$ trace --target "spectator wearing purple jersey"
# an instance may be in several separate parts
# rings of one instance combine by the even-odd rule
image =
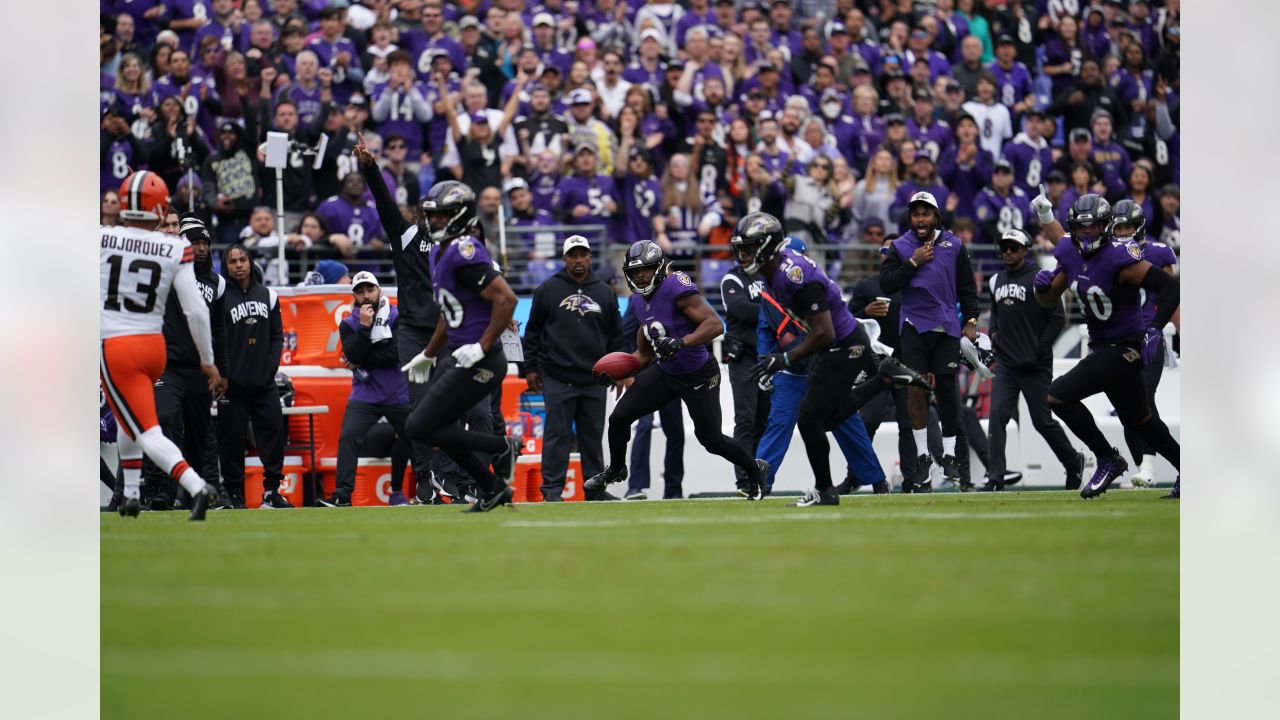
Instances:
[[[754,66],[767,56],[768,52],[774,48],[772,31],[768,19],[764,17],[758,17],[749,21],[743,20],[748,29],[748,33],[744,40],[743,58],[746,64]]]
[[[686,38],[685,50],[688,56],[684,64],[684,68],[674,94],[677,104],[682,107],[687,107],[695,101],[705,100],[704,85],[707,79],[714,77],[723,78],[723,74],[719,66],[708,58],[708,34],[706,28],[698,26],[690,30]]]
[[[791,59],[802,52],[803,47],[803,35],[794,20],[794,13],[791,4],[792,0],[771,0],[769,8],[769,20],[775,46],[783,52],[783,65],[789,66]]]
[[[425,84],[415,82],[413,69],[407,53],[397,51],[388,55],[388,81],[375,86],[371,114],[377,132],[385,137],[395,133],[403,139],[412,157],[417,158],[424,150],[423,124],[431,120],[434,114],[428,98],[428,89]]]
[[[524,72],[532,77],[537,76],[541,64],[541,60],[535,48],[531,45],[526,45],[521,50],[514,63],[513,73]],[[504,85],[500,94],[500,102],[504,105],[515,91],[516,87],[516,79],[512,76]],[[527,112],[528,97],[521,97],[521,113]]]
[[[536,228],[548,227],[556,224],[555,220],[547,211],[534,206],[532,193],[527,182],[523,178],[515,177],[504,181],[503,187],[511,213],[506,217],[508,254],[512,257],[524,257],[529,260],[554,256],[555,234],[551,232],[535,232]]]
[[[241,45],[242,27],[245,23],[243,16],[238,12],[233,0],[209,0],[209,8],[212,12],[213,16],[208,23],[201,26],[195,31],[192,45],[193,49],[201,48],[205,37],[212,37],[224,52],[246,49]]]
[[[591,225],[602,225],[611,230],[621,209],[617,201],[618,195],[613,177],[608,174],[601,174],[596,147],[592,142],[582,142],[575,147],[573,158],[573,174],[563,179],[556,191],[553,201],[553,215],[557,215],[565,224],[574,226]]]
[[[1128,177],[1128,196],[1137,206],[1141,207],[1148,224],[1152,229],[1163,226],[1163,209],[1153,194],[1154,188],[1152,184],[1153,176],[1149,161],[1144,158],[1134,163]]]
[[[660,59],[662,48],[663,35],[659,30],[651,28],[641,32],[636,56],[623,72],[622,78],[630,83],[647,85],[656,90],[664,84],[664,74],[665,68]]]
[[[442,162],[449,148],[449,129],[445,113],[446,104],[456,104],[462,97],[462,84],[456,74],[451,72],[451,62],[446,52],[433,52],[431,58],[429,75],[424,75],[425,98],[431,105],[433,116],[427,123],[423,161],[428,162],[428,154],[438,162]],[[426,80],[443,73],[447,78],[447,92],[442,92],[439,83]],[[484,96],[487,104],[487,89]]]
[[[158,19],[167,22],[167,28],[177,34],[179,42],[179,47],[190,50],[195,48],[194,40],[196,31],[209,22],[207,8],[204,0],[164,0],[163,6],[164,10]]]
[[[1012,165],[1005,159],[996,160],[992,173],[990,186],[981,190],[974,202],[975,209],[974,214],[981,242],[994,245],[1009,229],[1027,230],[1033,215],[1030,206],[1030,196],[1015,185]]]
[[[1093,134],[1093,145],[1090,155],[1090,159],[1106,189],[1106,197],[1117,202],[1126,195],[1126,183],[1132,166],[1128,153],[1113,137],[1113,121],[1110,112],[1099,109],[1093,115],[1091,123]]]
[[[309,50],[304,50],[298,54],[296,61],[296,78],[293,82],[276,92],[274,101],[277,105],[281,100],[287,98],[296,105],[301,124],[309,124],[319,115],[323,105],[332,101],[332,72],[327,68],[321,68],[316,54]]]
[[[878,92],[868,84],[854,89],[852,97],[852,119],[857,131],[857,150],[854,154],[855,166],[866,162],[881,144],[885,133],[885,121],[875,113],[878,102]]]
[[[941,75],[950,75],[951,65],[945,56],[930,47],[933,38],[928,29],[922,25],[917,25],[910,33],[906,49],[903,55],[908,67],[913,66],[918,59],[924,59],[927,63],[930,71],[929,82]]]
[[[149,107],[150,83],[145,73],[141,57],[131,53],[122,56],[115,75],[112,103],[116,105],[125,119],[132,122],[141,117],[154,118],[154,109]]]
[[[1136,121],[1140,121],[1151,99],[1155,93],[1155,73],[1147,67],[1145,52],[1140,44],[1132,43],[1125,48],[1122,65],[1119,71],[1111,78],[1110,85],[1120,103],[1129,110],[1130,114]]]
[[[169,74],[152,84],[149,105],[157,108],[166,97],[177,97],[185,114],[195,116],[198,123],[206,135],[213,130],[216,116],[221,110],[221,101],[214,84],[213,79],[193,72],[189,54],[185,50],[175,49],[169,55]]]
[[[1128,11],[1128,28],[1136,34],[1146,55],[1155,55],[1159,49],[1159,41],[1155,25],[1150,15],[1151,11],[1149,0],[1130,0]]]
[[[411,57],[416,58],[416,69],[419,74],[425,75],[432,72],[432,55],[427,54],[432,50],[443,50],[448,53],[454,68],[466,68],[466,54],[460,43],[446,34],[443,28],[444,20],[443,6],[440,0],[429,0],[423,5],[420,27],[412,30],[401,35],[400,45],[408,50]]]
[[[945,120],[935,120],[935,107],[932,94],[927,87],[917,87],[913,93],[914,102],[912,115],[906,119],[906,129],[908,134],[917,141],[918,145],[927,150],[935,157],[940,157],[945,150],[950,147],[953,137],[951,126]]]
[[[941,206],[945,207],[945,212],[939,211],[947,225],[956,209],[956,201],[953,194],[941,181],[934,159],[924,150],[917,152],[908,177],[897,188],[894,200],[890,207],[890,218],[901,227],[909,226],[907,215],[908,206],[913,195],[919,192],[927,192],[933,195]]]
[[[344,10],[330,6],[321,10],[319,16],[320,34],[312,37],[308,43],[307,48],[316,54],[319,65],[330,70],[332,75],[334,101],[345,105],[352,93],[362,87],[364,72],[358,60],[358,51],[353,41],[343,35],[344,24]]]
[[[102,117],[100,140],[100,190],[118,189],[129,174],[145,165],[148,159],[146,146],[133,133],[119,106],[112,104],[106,109]]]
[[[1090,56],[1097,58],[1105,57],[1110,54],[1112,47],[1112,41],[1109,33],[1106,15],[1101,7],[1094,5],[1085,10],[1085,16],[1084,25],[1080,32],[1080,42]]]
[[[533,168],[528,177],[528,181],[533,197],[533,204],[537,209],[546,211],[555,217],[557,212],[555,201],[562,177],[560,169],[563,153],[556,153],[550,150],[544,150],[533,155]]]
[[[157,20],[164,13],[163,0],[134,0],[128,3],[120,3],[121,7],[117,7],[117,33],[120,28],[120,16],[128,15],[133,24],[133,42],[144,49],[152,45],[158,31]]]
[[[1036,192],[1052,164],[1052,150],[1042,134],[1044,115],[1039,111],[1031,109],[1024,116],[1023,124],[1024,130],[1016,135],[1011,142],[1005,144],[1002,149],[1002,157],[1012,165],[1015,185],[1027,193]]]
[[[544,65],[556,65],[563,74],[567,74],[573,62],[572,56],[558,47],[556,40],[556,23],[554,18],[550,13],[540,12],[533,17],[533,44]]]
[[[340,193],[325,200],[317,206],[315,213],[323,219],[333,233],[330,237],[330,243],[347,257],[353,256],[358,249],[367,247],[379,250],[385,248],[385,236],[374,203],[365,197],[366,184],[363,175],[358,172],[350,172],[343,178]]]
[[[641,240],[653,240],[669,254],[672,250],[671,243],[666,231],[667,218],[663,211],[663,187],[654,172],[652,160],[643,148],[623,143],[628,160],[625,169],[620,168],[615,174],[620,180],[625,215],[622,225],[622,241],[630,245]]]
[[[1035,102],[1035,97],[1032,78],[1030,72],[1026,66],[1016,60],[1017,48],[1011,35],[1000,35],[996,41],[996,62],[987,67],[996,80],[997,90],[996,95],[998,102],[1006,106],[1015,118],[1033,107]]]
[[[945,201],[946,209],[957,217],[973,218],[973,202],[982,187],[986,186],[990,180],[994,159],[992,155],[978,144],[978,126],[971,116],[962,115],[955,128],[955,144],[941,156],[939,163],[940,174],[954,199]]]
[[[1074,17],[1065,16],[1057,23],[1057,34],[1049,36],[1045,42],[1045,57],[1042,71],[1051,78],[1051,92],[1055,98],[1070,88],[1076,76],[1081,73],[1086,55],[1079,42],[1079,25]]]
[[[766,110],[757,121],[756,134],[759,139],[754,151],[760,156],[765,167],[774,179],[780,179],[787,174],[794,160],[784,149],[779,140],[779,123]]]
[[[828,95],[833,94],[844,104],[848,102],[848,95],[836,85],[836,75],[837,69],[835,63],[831,61],[824,62],[820,61],[813,66],[811,82],[801,86],[798,93],[809,102],[811,112],[816,113],[820,112],[820,105]]]

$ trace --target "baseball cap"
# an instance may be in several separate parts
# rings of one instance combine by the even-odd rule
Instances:
[[[762,73],[766,71],[774,72],[778,72],[778,68],[774,64],[774,63],[768,60],[762,60],[757,63],[757,73]]]
[[[829,36],[833,36],[837,34],[849,34],[845,25],[840,21],[830,23],[828,34]]]
[[[559,75],[561,74],[561,69],[555,63],[549,63],[544,66],[540,77],[552,73]]]
[[[590,142],[580,142],[575,146],[574,151],[575,156],[585,151],[594,154],[599,154],[595,144]]]
[[[1014,245],[1024,248],[1029,248],[1031,245],[1031,239],[1027,233],[1017,228],[1011,228],[1003,233],[997,242],[997,246]]]
[[[1105,117],[1107,119],[1113,121],[1113,117],[1110,112],[1103,108],[1099,108],[1094,110],[1090,117],[1090,125],[1092,125],[1097,119]]]
[[[653,164],[651,155],[642,147],[638,145],[631,145],[629,152],[629,159],[633,159],[640,158],[644,160],[652,166]]]
[[[924,191],[913,194],[908,204],[908,207],[917,203],[923,203],[932,207],[936,210],[939,210],[939,206],[934,196],[931,193]]]
[[[219,124],[219,133],[227,132],[239,134],[240,131],[239,126],[232,122],[227,121]]]
[[[931,163],[935,162],[934,158],[928,150],[921,149],[916,152],[913,158],[913,162],[917,162],[921,160],[926,160]]]
[[[541,12],[535,15],[533,19],[533,26],[536,27],[540,25],[546,25],[554,27],[555,23],[554,18],[549,13]]]
[[[932,94],[928,88],[924,86],[915,88],[913,92],[913,99],[916,100],[932,101]]]
[[[894,124],[905,124],[905,119],[901,113],[891,113],[886,115],[884,119],[886,126]]]
[[[1001,158],[994,163],[993,172],[1005,171],[1012,174],[1013,170],[1012,164],[1008,160]]]
[[[381,287],[375,275],[368,271],[361,271],[355,275],[352,281],[352,289],[353,291],[363,284],[371,284],[377,287]],[[330,282],[326,274],[326,283]],[[321,261],[324,262],[337,262],[335,261]],[[345,265],[341,269],[346,270]],[[321,271],[322,275],[325,275],[324,271]],[[319,263],[316,268],[319,270]]]
[[[954,79],[950,79],[946,81],[945,88],[946,92],[956,92],[964,90],[962,86],[958,81]]]
[[[1054,169],[1047,174],[1046,179],[1048,183],[1067,183],[1067,179],[1064,173],[1060,170]]]
[[[1091,141],[1091,135],[1090,131],[1084,128],[1075,128],[1069,133],[1069,142],[1074,142]]]
[[[1163,186],[1160,190],[1160,195],[1171,195],[1180,198],[1180,188],[1178,184],[1170,183]]]
[[[579,88],[572,91],[569,95],[569,104],[573,105],[590,104],[594,101],[590,92],[590,91],[584,88]]]
[[[518,189],[530,189],[527,181],[519,177],[512,177],[507,179],[503,182],[502,189],[504,193],[509,193]]]
[[[321,275],[325,284],[337,284],[342,278],[348,274],[348,268],[342,263],[336,260],[326,259],[318,262],[314,271]],[[377,282],[375,277],[373,281],[376,286]],[[372,275],[365,271],[364,275]]]
[[[640,33],[640,40],[642,41],[646,39],[653,39],[660,43],[663,41],[663,33],[655,28],[648,28]]]
[[[997,47],[1001,45],[1008,44],[1015,44],[1014,38],[1010,34],[1001,33],[997,38],[995,44]]]
[[[459,29],[480,28],[481,22],[473,15],[467,15],[460,20],[458,24]]]
[[[530,95],[540,92],[549,92],[549,88],[541,83],[535,83],[530,86],[529,87],[528,91]]]
[[[870,74],[870,66],[859,56],[855,56],[852,64],[850,73],[851,75],[860,74]]]
[[[470,113],[470,119],[472,123],[489,124],[489,120],[486,113],[482,110]]]
[[[869,217],[862,223],[862,230],[866,230],[874,227],[883,230],[885,229],[884,221],[876,217]]]
[[[590,252],[590,246],[587,240],[582,235],[573,235],[565,239],[563,245],[562,256],[566,255],[572,250],[576,248],[583,248]]]

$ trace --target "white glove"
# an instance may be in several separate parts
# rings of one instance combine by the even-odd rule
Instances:
[[[417,355],[402,367],[401,370],[407,373],[409,382],[420,384],[426,383],[433,368],[436,361],[434,357],[425,356],[425,352]]]
[[[1031,200],[1030,206],[1037,215],[1041,225],[1046,225],[1054,220],[1052,204],[1048,198],[1044,185],[1040,184],[1040,194]]]
[[[453,356],[459,366],[463,368],[470,368],[485,357],[485,352],[478,343],[472,343],[458,348],[453,352]]]

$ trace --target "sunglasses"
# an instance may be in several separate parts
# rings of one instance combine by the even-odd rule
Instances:
[[[1012,244],[1002,244],[1000,247],[1000,253],[1003,254],[1011,253],[1015,253],[1020,250],[1025,249],[1021,246]]]

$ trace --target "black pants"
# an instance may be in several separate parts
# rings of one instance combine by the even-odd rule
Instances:
[[[1052,369],[1015,369],[1002,367],[997,368],[991,391],[991,407],[988,430],[988,450],[990,459],[987,465],[987,476],[993,483],[1002,480],[1006,471],[1006,426],[1009,419],[1017,415],[1019,394],[1025,398],[1033,427],[1045,439],[1055,456],[1065,469],[1075,467],[1076,452],[1061,425],[1053,418],[1047,400],[1052,379]]]
[[[663,465],[664,499],[683,498],[682,484],[684,472],[683,455],[685,440],[683,415],[681,401],[677,398],[658,410],[656,414],[660,421],[660,426],[665,438],[664,460]],[[651,442],[655,414],[642,416],[637,422],[631,452],[627,494],[648,489],[651,482],[650,457]]]
[[[546,414],[543,436],[541,491],[544,497],[562,494],[575,439],[581,462],[583,477],[577,479],[579,483],[603,471],[603,431],[606,415],[607,389],[594,383],[586,385],[572,385],[544,373],[543,377]]]
[[[754,458],[746,448],[721,432],[722,418],[719,397],[721,375],[718,363],[711,357],[705,366],[689,374],[677,376],[664,372],[654,363],[640,372],[634,383],[621,398],[610,416],[609,431],[610,466],[625,462],[632,423],[659,410],[676,399],[683,401],[693,421],[696,439],[707,451],[724,458],[739,467],[754,475],[758,471]]]
[[[734,407],[734,439],[755,454],[768,421],[770,406],[770,394],[759,389],[758,382],[751,377],[751,371],[756,361],[755,355],[744,354],[737,359],[726,363]],[[746,473],[741,469],[736,469],[737,483],[741,486],[747,482]]]
[[[405,427],[409,411],[407,406],[373,404],[349,400],[344,413],[340,435],[337,462],[335,495],[350,499],[354,491],[360,449],[369,431],[384,416],[397,432],[397,445],[407,446],[409,442]],[[393,473],[392,492],[402,492],[403,474],[398,477]]]
[[[827,490],[833,486],[829,458],[830,446],[827,434],[873,397],[889,389],[878,373],[865,330],[859,324],[850,335],[837,341],[834,346],[810,358],[808,387],[799,405],[797,424],[815,480],[816,489]],[[855,386],[855,382],[862,372],[870,378]]]
[[[1180,468],[1180,446],[1172,437],[1163,421],[1151,413],[1146,389],[1142,381],[1142,370],[1138,338],[1129,341],[1090,348],[1090,352],[1069,372],[1053,381],[1049,389],[1050,407],[1075,435],[1082,440],[1098,458],[1114,456],[1114,450],[1101,432],[1082,400],[1100,392],[1106,394],[1123,426],[1134,429],[1155,451],[1166,458],[1176,468]]]
[[[470,409],[482,402],[487,417],[493,391],[500,388],[507,369],[507,361],[500,344],[496,344],[484,357],[471,368],[460,368],[451,356],[446,356],[434,372],[435,376],[423,398],[410,413],[406,429],[411,440],[437,447],[487,492],[496,492],[501,484],[492,473],[485,458],[501,453],[506,449],[505,434],[500,436],[492,429],[466,429],[459,422]]]
[[[1165,358],[1165,348],[1162,342],[1155,357],[1142,371],[1142,382],[1147,394],[1149,408],[1152,415],[1158,418],[1159,414],[1155,401],[1155,395],[1162,376]],[[1136,463],[1141,464],[1144,455],[1154,454],[1154,450],[1148,445],[1136,431],[1126,426],[1124,432],[1126,443]]]
[[[277,389],[274,384],[262,390],[230,393],[218,402],[218,440],[221,471],[225,488],[231,493],[243,497],[244,491],[245,443],[249,424],[252,423],[253,439],[264,468],[264,492],[276,492],[283,477],[283,451],[285,435],[282,410]]]
[[[207,481],[216,482],[218,475],[218,458],[214,427],[210,411],[213,397],[208,389],[206,378],[197,366],[169,364],[154,388],[157,414],[162,433],[179,447],[184,458]],[[178,489],[177,482],[144,456],[142,471],[148,495],[153,498],[173,499]]]
[[[898,444],[900,472],[903,478],[914,479],[916,471],[916,450],[908,410],[907,387],[897,387],[875,395],[862,406],[859,410],[869,435],[873,441],[877,429],[882,422],[894,421],[898,428]]]
[[[399,323],[395,331],[395,336],[399,361],[403,365],[422,352],[430,341],[435,328],[419,328]],[[437,454],[432,446],[411,439],[410,444],[412,462],[420,487],[427,485],[430,473],[434,469]],[[429,384],[409,383],[410,409],[416,408],[427,392]]]

